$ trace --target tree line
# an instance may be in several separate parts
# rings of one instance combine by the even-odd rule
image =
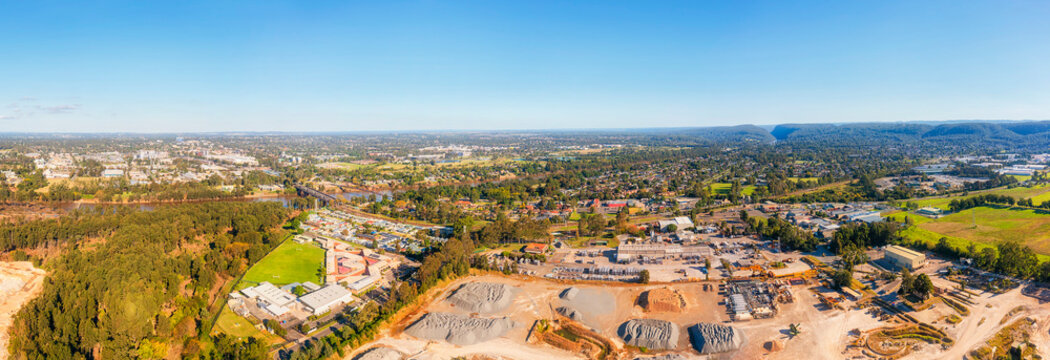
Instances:
[[[45,261],[49,273],[41,294],[23,307],[15,317],[11,345],[16,357],[32,359],[123,359],[161,357],[159,349],[182,348],[181,357],[213,359],[229,358],[225,352],[259,355],[257,341],[213,338],[209,335],[212,320],[222,306],[216,299],[227,294],[216,290],[229,280],[237,277],[285,238],[278,227],[289,218],[289,211],[275,203],[213,202],[160,207],[150,212],[125,208],[79,213],[59,219],[0,225],[0,233],[5,234],[5,250],[31,250],[59,241],[69,248]]]

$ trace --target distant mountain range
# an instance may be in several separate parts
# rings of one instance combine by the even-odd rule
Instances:
[[[721,142],[817,142],[831,144],[851,144],[855,145],[929,142],[976,146],[991,145],[1050,146],[1050,120],[1037,121],[985,120],[949,120],[945,121],[919,121],[888,123],[837,123],[809,124],[747,125],[707,127],[584,129],[518,130],[424,130],[414,131],[290,132],[263,131],[255,132],[196,132],[174,133],[12,133],[0,132],[0,139],[15,138],[49,139],[54,138],[78,139],[89,138],[160,138],[182,136],[210,137],[267,136],[314,136],[369,135],[427,134],[437,136],[457,136],[475,133],[544,134],[571,138],[577,134],[606,135],[645,135],[691,142],[697,139]]]
[[[947,121],[941,122],[865,123],[829,124],[784,124],[767,127],[748,125],[684,129],[680,129],[675,132],[682,135],[694,135],[712,141],[750,141],[771,142],[775,141],[806,142],[818,141],[825,142],[880,143],[913,142],[969,142],[1029,144],[1050,142],[1050,121]]]

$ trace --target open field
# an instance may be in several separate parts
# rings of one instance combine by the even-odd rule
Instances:
[[[241,288],[265,281],[270,282],[278,286],[292,283],[309,281],[318,284],[322,284],[322,279],[318,273],[318,269],[324,265],[324,250],[310,243],[302,244],[289,240],[283,243],[252,267],[237,286]]]
[[[809,193],[813,193],[827,190],[838,189],[842,188],[846,186],[851,183],[851,180],[847,180],[823,185],[808,189],[804,189],[798,190],[781,195],[781,197],[787,197],[800,195]]]
[[[941,237],[947,237],[953,246],[965,248],[972,241],[980,247],[993,246],[999,242],[1010,240],[1019,240],[1040,255],[1042,261],[1050,260],[1050,213],[1038,210],[1017,208],[991,207],[976,207],[936,219],[932,219],[913,214],[909,215],[916,226],[912,228],[902,231],[901,235],[911,239],[918,239],[934,245]],[[893,213],[890,218],[901,221],[906,213]],[[973,226],[976,218],[976,227]]]
[[[788,181],[795,182],[802,181],[813,182],[818,180],[818,178],[816,177],[790,177],[789,176]]]
[[[349,171],[360,169],[365,167],[369,165],[364,165],[346,162],[330,162],[326,163],[323,163],[316,165],[321,168],[336,169],[348,170]]]
[[[916,214],[906,212],[902,211],[894,211],[892,212],[883,214],[887,219],[902,223],[906,223],[905,218],[911,219],[912,223],[917,225],[935,220],[928,217]]]
[[[732,187],[732,183],[713,183],[709,186],[711,187],[712,194],[717,194],[728,195]],[[756,188],[754,185],[741,185],[741,194],[746,196],[752,194]]]
[[[227,307],[221,311],[212,332],[217,333],[223,333],[240,338],[255,337],[260,339],[269,344],[284,342],[281,338],[268,332],[260,330],[245,318],[238,315]]]
[[[991,194],[1011,196],[1017,199],[1033,198],[1033,202],[1038,203],[1043,200],[1050,199],[1050,186],[1044,185],[1038,185],[1031,187],[999,188],[982,191],[971,192],[965,196],[934,197],[909,200],[907,201],[915,203],[920,207],[934,207],[946,210],[949,210],[949,204],[951,200],[968,198],[977,195]],[[1042,199],[1037,202],[1036,199]]]
[[[1048,191],[1041,194],[1031,197],[1032,201],[1034,205],[1040,205],[1047,201],[1050,201],[1050,191]]]

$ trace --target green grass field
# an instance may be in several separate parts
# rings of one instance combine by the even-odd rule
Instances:
[[[1022,182],[1030,180],[1032,176],[1024,175],[1008,175],[1012,177],[1013,177],[1019,181],[1020,182]]]
[[[1050,200],[1050,186],[1044,185],[1038,185],[1031,187],[1000,188],[983,191],[972,192],[965,196],[957,196],[938,198],[926,198],[910,200],[907,201],[916,203],[920,207],[933,207],[948,210],[950,201],[956,199],[961,199],[971,197],[977,195],[991,194],[1011,196],[1017,199],[1033,198],[1033,202],[1038,203],[1044,200]]]
[[[247,319],[236,314],[226,306],[221,312],[217,319],[212,333],[223,333],[240,338],[255,337],[262,340],[268,344],[276,344],[284,341],[280,338],[267,332],[259,330]]]
[[[882,215],[887,218],[900,223],[905,223],[905,216],[911,219],[912,223],[917,225],[935,220],[924,216],[905,212],[901,211],[897,211]]]
[[[709,186],[711,187],[712,194],[717,194],[728,195],[732,187],[732,183],[713,183]],[[752,194],[756,188],[755,186],[751,185],[747,185],[741,187],[741,194],[746,196]]]
[[[318,273],[318,269],[324,265],[324,250],[311,243],[301,244],[287,240],[248,270],[238,288],[242,288],[266,281],[278,286],[299,282],[309,281],[318,284],[322,284],[322,280]]]
[[[977,207],[935,219],[926,218],[916,215],[910,215],[916,226],[903,231],[901,235],[911,239],[918,239],[934,245],[941,237],[947,237],[954,246],[965,248],[971,241],[980,247],[993,246],[1002,241],[1017,240],[1030,247],[1037,253],[1043,261],[1050,260],[1050,213],[1031,209],[988,207]],[[902,219],[905,213],[895,213],[889,217]],[[976,217],[976,227],[973,226]]]
[[[1048,191],[1041,194],[1034,196],[1031,197],[1032,200],[1034,205],[1038,205],[1042,204],[1047,201],[1050,201],[1050,191]]]
[[[818,178],[816,177],[790,177],[786,180],[793,182],[804,181],[810,182],[814,182],[818,180]]]

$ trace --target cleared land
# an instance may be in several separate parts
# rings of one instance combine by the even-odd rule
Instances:
[[[46,275],[45,271],[34,267],[31,262],[2,262],[0,266],[0,359],[7,359],[8,344],[10,329],[13,324],[13,318],[22,306],[37,295],[43,288],[43,281]]]
[[[300,244],[290,240],[283,243],[251,268],[237,287],[242,288],[266,281],[278,286],[299,282],[309,281],[318,284],[322,284],[322,279],[318,270],[324,265],[324,250],[310,243]]]

